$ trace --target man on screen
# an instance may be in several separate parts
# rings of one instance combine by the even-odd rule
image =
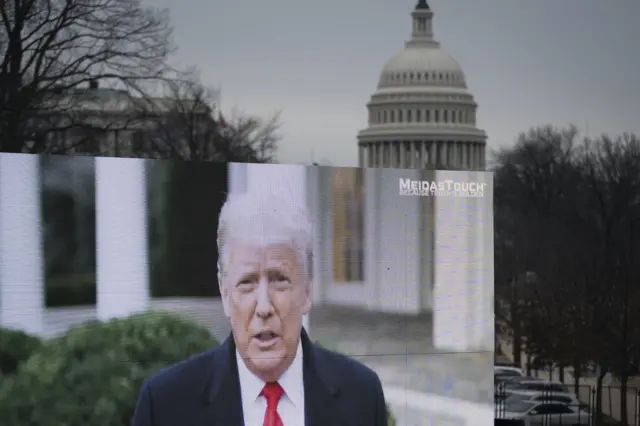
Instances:
[[[147,380],[141,389],[133,421],[136,426],[387,426],[387,413],[381,384],[376,373],[353,359],[328,351],[312,343],[302,324],[303,316],[310,312],[312,288],[310,269],[312,238],[311,224],[305,208],[285,199],[245,193],[230,196],[221,210],[218,229],[218,272],[220,291],[225,313],[230,322],[232,333],[219,347],[166,369]]]

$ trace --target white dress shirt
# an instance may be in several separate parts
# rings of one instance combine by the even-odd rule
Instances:
[[[305,426],[305,419],[302,350],[301,344],[299,344],[293,363],[281,377],[278,382],[285,392],[278,405],[277,410],[284,426]],[[246,366],[240,355],[236,353],[244,419],[245,426],[262,426],[267,406],[266,398],[260,395],[266,383],[253,374]]]

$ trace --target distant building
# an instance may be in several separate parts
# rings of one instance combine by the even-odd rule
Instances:
[[[126,157],[157,157],[170,142],[173,150],[188,150],[188,145],[181,135],[189,133],[191,129],[178,128],[188,126],[205,131],[213,122],[211,109],[203,103],[199,105],[185,99],[161,98],[144,98],[135,96],[124,90],[99,87],[98,81],[92,81],[87,88],[76,88],[50,95],[33,119],[30,125],[34,130],[33,134],[34,138],[44,135],[49,152],[63,152],[67,154],[81,154]],[[198,120],[191,120],[195,116]]]
[[[368,127],[358,134],[359,167],[374,167],[485,170],[486,133],[476,127],[477,104],[468,89],[465,76],[458,62],[442,49],[434,37],[433,24],[434,14],[425,0],[420,0],[412,13],[412,33],[404,48],[392,56],[383,67],[377,89],[367,106],[369,112]]]

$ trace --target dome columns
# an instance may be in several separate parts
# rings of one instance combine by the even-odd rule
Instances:
[[[362,142],[359,146],[359,166],[364,167],[382,167],[412,169],[430,168],[436,169],[441,167],[462,170],[484,170],[485,166],[485,143],[478,141],[432,140],[397,140],[391,141]]]

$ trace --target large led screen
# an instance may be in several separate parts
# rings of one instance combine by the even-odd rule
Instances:
[[[0,417],[7,426],[67,424],[158,426],[245,426],[394,425],[493,425],[493,229],[492,176],[483,172],[346,168],[269,164],[213,164],[115,158],[67,157],[0,154]]]

